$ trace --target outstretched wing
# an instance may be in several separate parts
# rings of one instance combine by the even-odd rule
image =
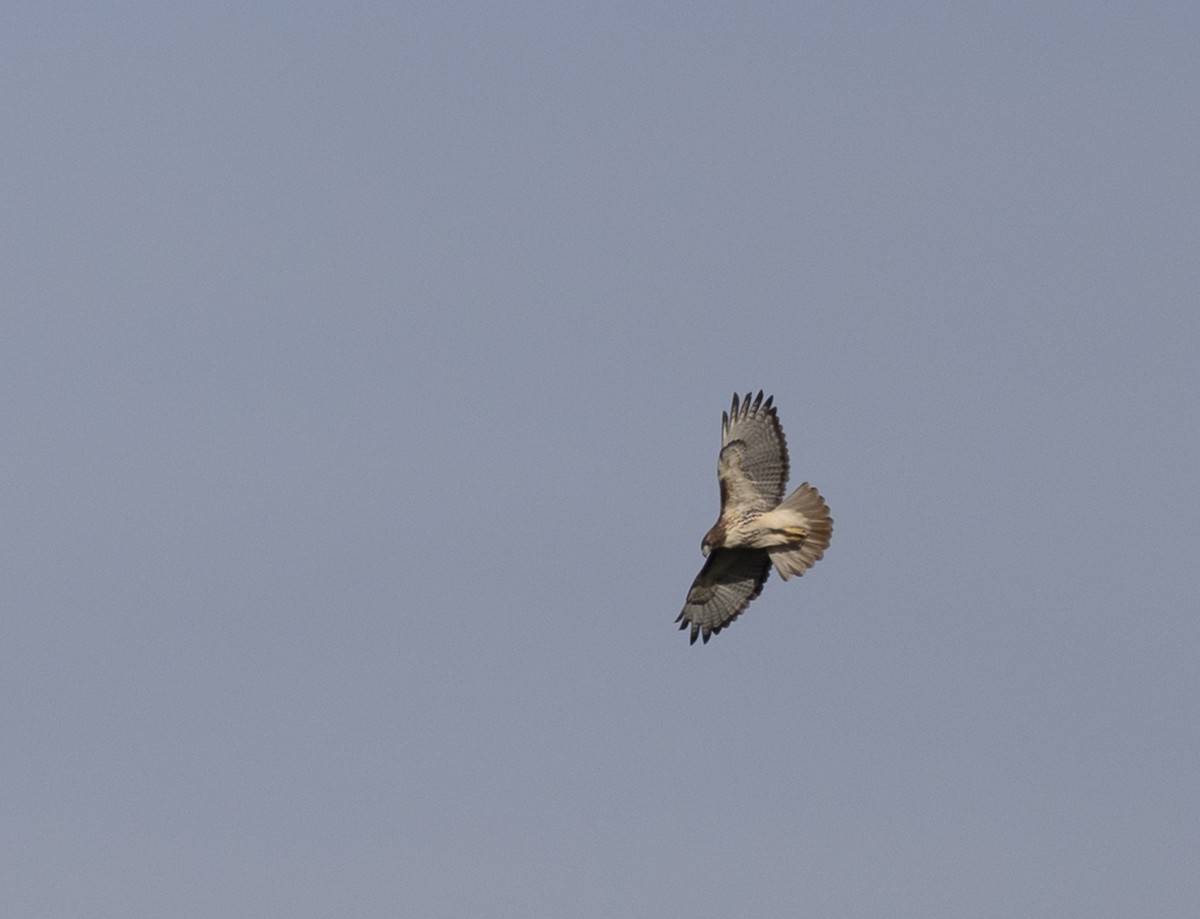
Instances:
[[[738,395],[734,393],[731,411],[722,415],[722,446],[718,461],[718,474],[721,493],[721,520],[738,519],[765,512],[777,506],[782,499],[789,472],[789,463],[785,437],[770,396],[764,402],[761,390],[752,402],[749,393],[739,405]]]
[[[771,570],[771,559],[765,550],[717,548],[712,551],[689,591],[684,607],[676,621],[680,623],[681,630],[691,627],[690,643],[694,643],[700,634],[706,644],[711,637],[739,616],[754,598],[760,594]]]

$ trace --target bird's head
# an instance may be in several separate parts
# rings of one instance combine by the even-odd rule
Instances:
[[[724,526],[719,522],[707,532],[702,540],[701,547],[701,552],[704,557],[708,557],[712,550],[724,544],[725,535]]]

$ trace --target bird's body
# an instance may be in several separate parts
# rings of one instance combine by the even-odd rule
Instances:
[[[691,628],[691,643],[701,636],[704,642],[734,620],[761,591],[773,565],[783,579],[800,575],[822,557],[830,541],[833,523],[826,504],[816,489],[805,482],[784,500],[783,495],[790,470],[786,441],[772,401],[760,391],[752,403],[748,393],[742,401],[734,394],[731,411],[722,415],[722,447],[717,464],[722,506],[719,518],[703,539],[701,549],[707,561],[694,582],[678,620],[681,629]]]

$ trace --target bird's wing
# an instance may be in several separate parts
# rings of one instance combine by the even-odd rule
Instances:
[[[718,473],[722,502],[721,518],[731,520],[764,512],[778,505],[783,495],[789,473],[789,464],[786,440],[770,396],[764,402],[761,390],[752,402],[749,394],[740,402],[735,392],[730,413],[722,413],[722,446],[718,461]]]
[[[680,623],[681,630],[691,627],[690,643],[694,643],[699,635],[706,644],[711,635],[718,633],[741,614],[753,599],[760,594],[772,568],[769,556],[765,550],[716,548],[712,551],[689,591],[684,607],[676,621]]]

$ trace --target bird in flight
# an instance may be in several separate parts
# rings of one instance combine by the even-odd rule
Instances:
[[[832,536],[833,523],[827,505],[817,490],[805,482],[783,500],[789,472],[789,461],[785,437],[770,396],[764,400],[761,390],[752,402],[748,393],[742,401],[735,392],[730,411],[722,415],[722,445],[718,461],[721,508],[718,520],[701,541],[701,550],[707,560],[691,587],[678,619],[681,631],[691,626],[690,643],[701,637],[704,643],[736,619],[761,592],[773,565],[783,579],[798,576],[822,558]]]

